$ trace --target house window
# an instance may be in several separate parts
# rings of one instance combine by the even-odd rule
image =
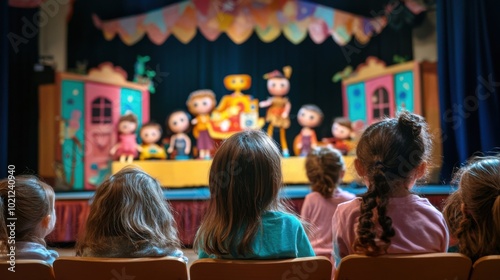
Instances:
[[[372,113],[373,119],[379,119],[385,116],[390,116],[390,108],[389,95],[388,91],[384,88],[383,87],[379,87],[373,92],[372,99]]]
[[[102,97],[98,97],[92,101],[91,116],[91,122],[94,124],[108,124],[112,122],[112,118],[111,114],[112,110],[112,104],[110,100],[106,98]]]

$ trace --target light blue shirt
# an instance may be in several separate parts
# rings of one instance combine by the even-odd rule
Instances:
[[[299,219],[292,214],[279,212],[267,212],[262,215],[262,224],[255,236],[252,246],[253,252],[243,256],[239,255],[225,255],[221,258],[228,259],[279,259],[305,257],[316,256],[304,229]],[[216,255],[209,255],[201,250],[198,253],[199,258],[216,258]]]
[[[56,251],[47,249],[44,245],[34,242],[30,242],[20,241],[15,243],[15,257],[17,259],[28,259],[39,260],[44,261],[52,265],[55,259],[59,257],[58,253]],[[0,259],[8,259],[8,256],[4,255],[0,255]]]

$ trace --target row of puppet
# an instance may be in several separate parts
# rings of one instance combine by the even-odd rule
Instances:
[[[140,144],[138,144],[136,133],[139,126],[137,118],[134,114],[127,114],[121,117],[118,123],[118,141],[112,148],[110,152],[114,159],[123,162],[131,162],[135,159],[143,160],[175,158],[179,160],[188,159],[192,148],[192,143],[188,133],[194,124],[192,132],[196,140],[198,159],[210,159],[214,148],[214,141],[203,127],[203,120],[198,116],[192,120],[189,112],[178,110],[171,113],[166,120],[167,133],[169,137],[162,139],[162,126],[154,121],[142,125],[139,130]],[[293,146],[295,155],[305,156],[318,145],[331,145],[340,151],[345,155],[352,151],[355,145],[355,130],[350,120],[340,117],[335,119],[331,129],[333,137],[329,138],[324,138],[318,141],[314,128],[320,125],[323,119],[323,114],[319,106],[309,104],[301,107],[298,113],[297,119],[302,128],[300,132],[295,138]],[[289,156],[287,149],[284,130],[280,131],[286,145],[282,146],[284,157]],[[273,129],[268,129],[268,133],[272,133]],[[202,106],[207,106],[202,102]]]
[[[275,70],[264,75],[263,78],[267,80],[267,87],[270,97],[266,100],[259,102],[251,96],[241,92],[250,88],[251,84],[251,76],[244,74],[234,74],[224,77],[224,85],[231,93],[223,96],[217,107],[214,91],[207,89],[196,90],[190,94],[186,103],[189,113],[181,110],[172,112],[166,121],[167,132],[172,137],[167,141],[162,141],[168,146],[167,153],[175,155],[175,159],[187,159],[191,151],[191,139],[187,134],[192,125],[192,132],[195,139],[199,158],[209,159],[214,148],[214,140],[222,140],[237,132],[247,129],[261,129],[267,121],[268,125],[267,133],[272,137],[275,128],[279,128],[282,151],[284,157],[290,156],[286,136],[286,129],[290,127],[290,119],[291,103],[286,96],[290,89],[290,78],[292,70],[291,66],[284,66],[283,71]],[[111,154],[123,161],[131,161],[141,152],[140,159],[167,159],[167,154],[157,144],[161,137],[161,125],[154,123],[145,124],[141,129],[139,135],[143,143],[140,147],[135,140],[135,131],[138,127],[137,121],[132,115],[126,115],[121,118],[118,125],[119,141],[111,150]],[[293,148],[295,155],[305,155],[319,143],[313,129],[320,125],[323,119],[323,113],[318,106],[310,104],[300,107],[297,119],[302,128],[300,133],[295,137]],[[333,138],[322,139],[346,153],[352,149],[352,141],[354,129],[349,120],[343,119],[337,119],[332,127]],[[259,108],[267,108],[265,120],[259,117]],[[194,116],[192,121],[189,112]]]

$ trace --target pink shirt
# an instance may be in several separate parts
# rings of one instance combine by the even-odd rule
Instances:
[[[442,215],[426,198],[422,198],[416,195],[409,195],[404,197],[390,198],[387,208],[387,216],[391,217],[394,230],[395,230],[395,236],[391,238],[391,243],[387,251],[389,254],[446,252],[448,248],[449,236],[447,225]],[[333,241],[335,268],[339,263],[342,257],[355,253],[351,247],[355,239],[355,234],[360,214],[360,209],[361,199],[359,198],[339,205],[333,217],[332,223]]]
[[[355,195],[337,188],[334,192],[332,197],[326,199],[318,192],[312,192],[306,196],[301,211],[301,217],[308,222],[312,224],[314,230],[313,234],[309,237],[312,246],[316,255],[321,256],[331,257],[332,247],[332,234],[331,219],[337,208],[338,204],[354,199]]]

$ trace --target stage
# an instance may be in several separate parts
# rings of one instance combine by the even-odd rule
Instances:
[[[201,187],[199,188],[192,188],[174,189],[166,188],[164,191],[164,197],[171,204],[179,233],[179,237],[184,246],[189,247],[192,245],[195,235],[203,215],[206,211],[210,194],[207,187]],[[84,229],[85,223],[89,213],[92,196],[94,195],[94,191],[87,191],[83,192],[60,192],[56,193],[56,211],[57,221],[54,231],[48,236],[47,240],[51,243],[68,243],[75,242],[79,234]],[[455,189],[448,185],[426,185],[424,186],[416,186],[412,189],[415,193],[428,198],[431,203],[439,209],[441,209],[443,200]],[[304,198],[311,191],[308,185],[289,185],[282,189],[281,196],[288,199],[292,208],[299,214]],[[367,189],[353,184],[351,185],[343,185],[342,188],[357,195],[364,193]]]

